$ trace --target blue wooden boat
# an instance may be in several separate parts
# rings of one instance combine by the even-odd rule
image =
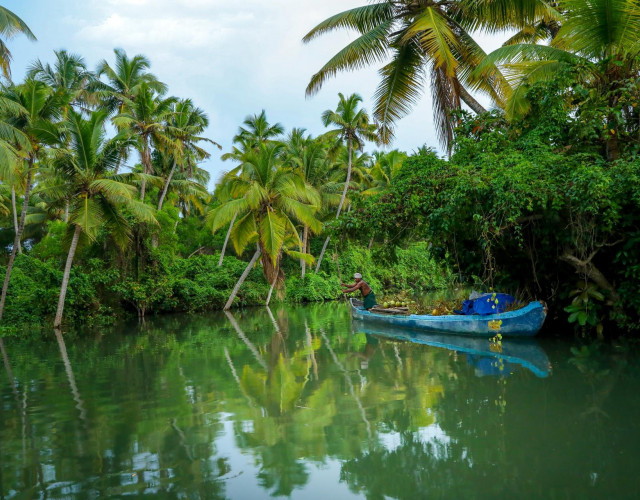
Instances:
[[[546,305],[539,301],[531,302],[526,306],[517,310],[489,315],[450,315],[436,316],[432,315],[394,314],[375,313],[364,309],[361,301],[350,298],[352,318],[366,322],[372,322],[421,331],[473,336],[492,337],[499,333],[504,337],[531,337],[536,335],[544,323],[547,313]]]
[[[405,341],[458,352],[467,355],[467,361],[476,367],[477,376],[494,375],[507,376],[516,371],[517,367],[522,367],[528,370],[538,377],[545,378],[551,374],[552,366],[546,353],[536,340],[531,338],[513,339],[504,339],[500,342],[493,342],[488,338],[473,336],[465,336],[440,333],[427,333],[380,324],[355,320],[353,324],[354,333],[360,332],[377,337],[382,337],[397,341]],[[502,359],[502,363],[495,362]]]

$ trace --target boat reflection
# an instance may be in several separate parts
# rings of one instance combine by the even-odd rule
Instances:
[[[552,371],[551,364],[546,353],[536,340],[530,339],[504,339],[497,341],[486,338],[462,336],[447,334],[425,333],[404,329],[354,320],[352,323],[353,333],[363,333],[377,337],[382,337],[399,341],[407,341],[455,351],[466,355],[468,363],[474,367],[477,376],[497,375],[508,376],[522,367],[527,369],[540,378],[548,377]]]

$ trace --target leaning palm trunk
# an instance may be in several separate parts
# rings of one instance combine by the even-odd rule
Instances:
[[[15,186],[11,185],[11,197],[13,217],[14,227],[14,233],[15,235],[18,231],[18,221],[17,212],[16,199]],[[21,244],[22,243],[18,242],[18,251],[21,255],[22,253]]]
[[[163,203],[176,168],[177,162],[178,161],[174,160],[173,166],[167,179],[165,183],[161,194],[159,198],[157,211],[161,211]],[[157,248],[159,244],[159,236],[157,232],[152,235],[151,241],[153,248]]]
[[[73,397],[76,403],[76,408],[79,410],[81,419],[86,422],[86,412],[84,403],[78,390],[73,371],[62,335],[60,331],[56,329],[55,333],[61,355]]]
[[[278,271],[277,270],[276,274],[275,278],[274,278],[270,287],[266,301],[266,307],[268,308],[272,295],[274,289],[277,283],[278,279]]]
[[[487,112],[485,108],[464,88],[462,84],[458,84],[458,90],[459,96],[462,101],[477,114],[482,114]]]
[[[159,199],[158,206],[158,210],[159,212],[162,208],[163,203],[169,187],[171,181],[176,169],[177,164],[177,160],[174,160],[173,166],[167,179],[163,188],[163,190]]]
[[[227,302],[224,307],[224,311],[229,310],[237,294],[246,278],[260,256],[261,252],[259,245],[257,245],[257,248],[251,260],[245,269],[243,273],[236,284]]]
[[[9,282],[17,251],[20,246],[21,236],[24,229],[27,209],[31,187],[32,171],[34,159],[32,157],[29,161],[27,172],[27,180],[22,208],[18,227],[15,236],[12,251],[7,265],[5,278],[0,299],[0,320],[2,319]]]
[[[350,182],[352,163],[352,153],[351,138],[348,141],[348,166],[346,182],[343,191],[336,215],[336,219],[338,219],[345,201],[347,192]],[[330,240],[330,236],[327,236],[322,249],[317,263],[315,272],[318,273],[322,262],[323,257]]]
[[[73,237],[69,251],[65,267],[60,293],[57,311],[54,321],[54,329],[59,329],[62,321],[63,312],[70,273],[81,230],[81,226],[76,225]]]
[[[308,240],[308,228],[305,224],[303,232],[303,240],[302,238],[303,244],[303,252],[307,252],[306,251]],[[301,265],[301,276],[303,279],[306,273],[306,263],[305,259],[300,259]]]
[[[230,235],[237,215],[237,211],[233,217],[230,223],[228,231],[226,235],[219,260],[218,267],[222,266],[223,261],[226,249]]]

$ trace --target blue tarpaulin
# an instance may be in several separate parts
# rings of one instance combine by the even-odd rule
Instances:
[[[464,300],[462,310],[456,310],[455,312],[459,314],[470,315],[476,314],[483,315],[495,314],[504,312],[507,306],[515,302],[515,298],[509,294],[499,293],[485,293],[473,299]]]

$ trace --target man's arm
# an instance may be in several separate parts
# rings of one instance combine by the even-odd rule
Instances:
[[[344,290],[343,289],[343,293],[350,293],[355,291],[361,288],[363,282],[361,282],[356,284],[355,284]]]

